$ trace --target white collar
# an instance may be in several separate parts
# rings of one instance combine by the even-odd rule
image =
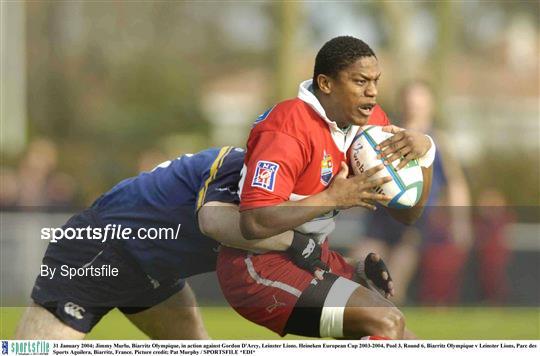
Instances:
[[[328,125],[335,141],[343,152],[350,146],[350,145],[360,126],[353,125],[345,130],[341,130],[336,123],[327,117],[324,109],[315,95],[312,90],[312,78],[301,83],[299,86],[298,98],[308,104]],[[336,135],[340,134],[345,136],[345,142],[343,142],[341,138],[337,139]]]
[[[334,121],[329,120],[326,114],[324,109],[313,92],[312,85],[312,79],[303,81],[299,86],[298,98],[305,102],[316,111],[321,118],[332,128],[339,129],[337,125]]]
[[[344,130],[340,129],[336,123],[327,117],[324,109],[317,98],[313,92],[312,79],[308,79],[300,83],[299,88],[298,94],[298,98],[305,102],[316,111],[321,118],[334,130],[339,130],[345,133],[351,128],[355,128],[355,125]]]

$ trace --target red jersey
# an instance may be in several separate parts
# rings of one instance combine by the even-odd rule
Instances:
[[[309,89],[312,80],[301,83],[298,98],[279,103],[258,118],[248,138],[243,180],[240,184],[241,192],[240,210],[276,205],[288,200],[298,200],[323,191],[329,184],[333,176],[339,171],[341,162],[347,160],[346,153],[360,127],[352,125],[347,131],[340,130],[335,123],[327,118],[322,107],[315,96]],[[368,121],[369,125],[389,125],[389,121],[383,110],[377,105]]]
[[[288,200],[298,200],[323,191],[330,183],[333,176],[339,171],[341,162],[346,161],[346,154],[359,128],[355,125],[344,131],[327,118],[321,105],[310,90],[311,80],[301,84],[298,98],[281,102],[260,116],[249,136],[242,177],[239,186],[241,190],[240,210],[277,205]],[[287,253],[273,252],[254,254],[224,246],[220,251],[217,266],[217,273],[223,293],[233,308],[247,319],[283,335],[290,316],[299,299],[314,280],[313,275],[293,264]],[[339,254],[328,250],[328,243],[322,244],[334,226],[333,215],[314,219],[294,229],[298,231],[311,234],[321,245],[322,254],[321,260],[329,266],[334,274],[351,280],[355,270]],[[388,119],[380,107],[376,107],[368,123],[372,125],[388,125]]]

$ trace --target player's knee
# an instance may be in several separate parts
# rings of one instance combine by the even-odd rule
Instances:
[[[371,308],[351,308],[348,313],[346,329],[348,330],[347,336],[355,338],[359,338],[370,335],[383,336],[392,339],[402,339],[405,327],[405,319],[402,313],[396,307],[375,307]]]
[[[405,320],[403,315],[396,307],[390,307],[392,308],[387,308],[375,318],[372,319],[371,325],[368,325],[367,330],[370,335],[374,335],[387,337],[391,339],[402,339],[405,326]]]
[[[380,329],[380,334],[374,334],[388,337],[392,339],[403,339],[403,335],[405,328],[405,319],[403,314],[398,309],[394,307],[389,309],[384,315]]]
[[[18,325],[14,335],[14,339],[45,339],[49,340],[58,339],[68,339],[75,340],[84,338],[85,333],[74,329],[61,321],[46,309],[34,303],[32,303],[25,311]]]

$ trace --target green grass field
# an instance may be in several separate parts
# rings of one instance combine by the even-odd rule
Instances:
[[[540,339],[540,308],[469,308],[405,308],[404,312],[410,329],[423,339]],[[280,339],[277,335],[238,316],[232,309],[221,307],[204,307],[202,311],[206,327],[213,339]],[[139,331],[119,312],[115,310],[107,315],[89,335],[88,339],[146,339],[147,337]],[[1,308],[0,339],[8,339],[12,338],[16,325],[24,308]],[[299,339],[299,337],[287,336],[286,339]]]

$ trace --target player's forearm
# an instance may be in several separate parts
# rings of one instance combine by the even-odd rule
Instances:
[[[263,239],[280,234],[293,229],[326,213],[336,208],[327,192],[327,190],[299,201],[288,201],[278,205],[274,206],[252,209],[241,212],[240,223],[242,234],[245,238],[250,240]]]
[[[291,246],[293,235],[293,231],[287,231],[281,234],[266,239],[249,241],[245,239],[241,234],[239,222],[240,214],[236,205],[225,203],[211,202],[204,205],[199,211],[198,216],[200,229],[203,233],[224,245],[235,248],[262,252],[263,251],[285,251]]]
[[[422,167],[423,179],[423,188],[421,197],[418,203],[414,207],[407,209],[386,209],[389,213],[394,219],[407,225],[411,225],[420,218],[422,214],[429,197],[432,182],[433,164],[429,168]]]

